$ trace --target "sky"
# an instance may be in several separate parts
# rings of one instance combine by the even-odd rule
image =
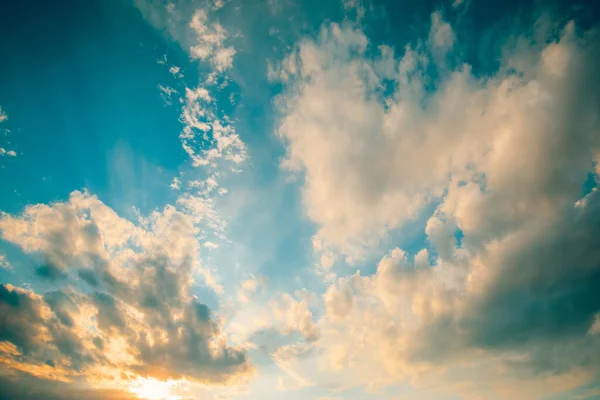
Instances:
[[[600,399],[600,83],[600,3],[594,1],[390,0],[62,0],[8,0],[0,2],[0,395],[0,399],[97,400],[235,400],[240,399],[353,400]]]

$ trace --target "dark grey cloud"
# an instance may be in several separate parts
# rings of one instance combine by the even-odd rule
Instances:
[[[94,292],[91,297],[92,303],[97,309],[98,327],[102,330],[109,333],[112,328],[122,331],[125,327],[125,318],[122,312],[119,308],[114,298],[110,295],[99,292]]]
[[[0,341],[7,341],[12,343],[18,347],[23,352],[27,354],[39,347],[43,345],[40,336],[40,327],[44,325],[44,320],[42,316],[42,301],[33,297],[28,293],[10,286],[0,284]]]
[[[78,310],[78,303],[83,302],[85,298],[81,296],[73,296],[62,291],[50,292],[41,297],[25,290],[8,285],[0,284],[0,341],[6,341],[15,345],[25,358],[18,357],[20,361],[28,362],[34,360],[39,363],[45,363],[53,368],[55,364],[68,365],[73,371],[78,371],[86,365],[92,364],[98,359],[97,355],[86,350],[79,335],[74,330],[74,316]],[[51,316],[43,311],[46,306],[52,311]]]
[[[494,352],[517,351],[526,357],[518,361],[512,361],[511,365],[524,373],[546,374],[567,372],[576,367],[600,369],[600,335],[589,334],[600,307],[600,191],[594,191],[586,197],[584,207],[573,207],[566,212],[560,221],[542,235],[504,254],[494,265],[490,265],[492,277],[480,295],[469,298],[466,311],[459,315],[448,314],[426,327],[414,349],[413,356],[416,360],[440,361],[448,357],[459,357],[466,349],[483,349]]]
[[[538,240],[507,256],[503,262],[502,271],[487,290],[485,296],[474,303],[471,316],[461,323],[467,333],[469,343],[486,348],[502,348],[526,345],[537,342],[559,343],[574,339],[589,340],[586,336],[594,321],[595,316],[600,310],[600,193],[596,191],[589,195],[583,210],[576,208],[565,215],[563,221]],[[600,355],[595,360],[600,367]],[[559,363],[565,359],[556,358]],[[579,349],[587,352],[585,348]]]
[[[220,340],[221,329],[210,309],[189,294],[197,253],[196,230],[185,215],[174,212],[156,218],[170,218],[163,223],[170,228],[159,240],[154,233],[137,229],[130,222],[119,219],[110,209],[93,197],[75,192],[69,202],[55,204],[44,209],[45,217],[52,215],[52,224],[43,227],[36,217],[36,207],[25,211],[26,217],[2,216],[4,230],[18,219],[36,227],[31,229],[37,237],[35,247],[27,248],[19,234],[9,237],[12,241],[48,261],[41,270],[49,279],[66,278],[67,289],[50,291],[42,296],[3,284],[0,293],[1,320],[0,339],[12,343],[29,358],[20,361],[85,374],[89,367],[106,366],[157,378],[185,378],[207,382],[225,382],[239,374],[244,375],[252,370],[245,351],[228,347]],[[105,352],[106,344],[117,337],[127,345],[124,351],[133,357],[133,361],[113,360]],[[104,242],[107,232],[116,224],[124,228],[119,239],[111,238],[117,245],[128,249],[118,257],[112,257]],[[88,326],[90,316],[93,329]],[[42,332],[45,340],[38,337]]]
[[[162,378],[178,378],[186,376],[202,380],[209,379],[226,381],[230,375],[249,370],[248,358],[245,352],[233,349],[224,348],[216,352],[210,347],[210,342],[219,332],[219,328],[211,318],[210,311],[206,305],[193,301],[184,306],[184,315],[182,319],[177,321],[165,321],[145,331],[138,332],[133,339],[134,345],[140,352],[140,364],[136,367],[138,371]],[[148,340],[148,334],[158,328],[167,333],[166,338],[156,340],[151,346]]]
[[[78,311],[78,306],[74,300],[63,291],[55,291],[44,294],[43,298],[44,300],[52,310],[60,322],[68,327],[72,327],[74,323],[73,319],[70,314]]]
[[[78,277],[88,284],[93,287],[97,287],[99,283],[97,278],[93,270],[91,269],[86,268],[84,269],[80,269],[77,274],[78,274]]]
[[[59,280],[67,278],[67,273],[60,268],[55,265],[51,263],[46,263],[46,264],[36,267],[35,272],[36,275],[43,279],[52,280]]]

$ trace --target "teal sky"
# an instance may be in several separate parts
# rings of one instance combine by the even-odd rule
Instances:
[[[229,399],[512,399],[600,399],[600,199],[596,188],[600,175],[600,9],[597,2],[453,0],[449,1],[303,0],[65,0],[60,2],[6,0],[0,6],[0,399],[9,399]]]

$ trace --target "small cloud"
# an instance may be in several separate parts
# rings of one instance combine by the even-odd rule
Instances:
[[[3,148],[0,147],[0,156],[10,156],[14,157],[17,155],[15,151],[13,150],[7,150]]]
[[[229,38],[228,32],[223,26],[216,22],[209,22],[208,13],[204,10],[198,8],[194,14],[189,25],[196,34],[196,44],[190,47],[190,51],[192,58],[194,58],[209,62],[214,66],[216,72],[222,72],[232,67],[233,58],[236,53],[235,49],[225,44]]]
[[[171,184],[170,183],[170,188],[173,190],[180,190],[181,185],[181,181],[176,177],[174,177]]]
[[[355,12],[356,21],[359,22],[364,18],[365,14],[365,8],[363,4],[362,0],[342,0],[343,7],[345,12],[348,13]]]
[[[441,12],[438,11],[431,14],[431,28],[429,36],[429,40],[433,47],[445,53],[453,47],[455,40],[455,34],[450,24],[445,21],[442,16]]]
[[[249,303],[256,294],[260,288],[264,288],[267,284],[267,277],[261,276],[257,278],[252,277],[251,279],[246,280],[242,283],[240,288],[238,292],[238,298],[244,303]]]
[[[594,322],[590,328],[588,332],[591,335],[596,335],[600,334],[600,313],[597,313],[594,318]]]
[[[168,61],[167,58],[166,53],[165,55],[164,53],[162,58],[157,60],[157,64],[162,65],[166,65]]]
[[[163,100],[167,105],[171,105],[173,96],[174,95],[178,93],[177,90],[173,88],[168,86],[164,86],[160,84],[158,86],[159,88],[161,97]]]
[[[226,5],[227,1],[228,0],[215,0],[212,7],[212,10],[218,10]]]
[[[0,254],[0,268],[8,269],[12,269],[12,267],[11,265],[6,258],[7,257],[3,254]]]
[[[176,66],[171,66],[169,69],[169,71],[174,77],[179,78],[183,77],[183,74],[180,73],[181,70],[180,67]]]

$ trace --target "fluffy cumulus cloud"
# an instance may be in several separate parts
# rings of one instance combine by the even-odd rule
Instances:
[[[559,208],[572,204],[587,173],[592,170],[592,158],[598,147],[597,102],[597,82],[593,73],[596,63],[597,34],[595,30],[578,35],[573,24],[565,25],[559,39],[549,43],[520,38],[507,48],[501,69],[493,76],[474,77],[468,64],[458,64],[451,72],[440,67],[441,80],[434,92],[426,88],[426,72],[435,67],[435,49],[451,45],[454,37],[451,27],[434,13],[429,45],[407,46],[402,56],[395,56],[390,47],[371,48],[365,35],[353,27],[333,24],[323,29],[317,40],[304,40],[279,67],[276,75],[287,84],[288,90],[279,100],[282,117],[277,133],[285,141],[287,152],[283,167],[304,175],[303,196],[309,217],[320,227],[316,243],[333,245],[348,254],[417,215],[425,204],[446,199],[441,211],[448,223],[457,223],[462,230],[480,237],[505,233],[531,219],[552,217]],[[392,87],[393,93],[387,94],[384,87]],[[369,56],[374,50],[377,54],[375,59]]]
[[[340,277],[323,296],[328,317],[319,323],[321,340],[316,344],[328,368],[352,375],[345,384],[385,384],[446,374],[446,382],[464,393],[476,388],[464,386],[469,370],[489,371],[491,376],[519,379],[557,376],[574,386],[600,367],[596,326],[600,305],[597,288],[600,269],[598,246],[600,215],[598,191],[581,192],[590,174],[594,175],[600,146],[600,32],[595,28],[583,32],[572,22],[547,30],[541,18],[532,36],[516,36],[506,43],[500,67],[490,75],[474,74],[469,64],[449,63],[458,37],[438,11],[432,15],[429,36],[421,42],[406,46],[399,56],[386,46],[374,47],[354,25],[325,25],[316,40],[305,39],[279,64],[270,69],[271,78],[281,81],[286,89],[278,100],[281,117],[277,133],[287,147],[282,167],[302,177],[302,194],[307,214],[318,227],[313,247],[323,254],[362,256],[393,230],[432,205],[435,210],[425,225],[428,246],[412,254],[396,248],[380,260],[375,274]],[[441,76],[434,90],[427,86],[430,71]],[[453,375],[439,365],[454,366]],[[526,390],[520,397],[540,396]],[[564,380],[573,373],[580,378]]]
[[[290,294],[285,294],[273,300],[273,313],[275,319],[280,326],[283,333],[288,334],[298,332],[306,342],[316,341],[319,337],[319,329],[314,323],[312,314],[305,299],[295,300]]]
[[[39,295],[30,290],[4,283],[0,288],[1,327],[0,336],[2,364],[40,377],[64,380],[83,379],[94,382],[117,382],[139,376],[161,379],[183,379],[206,383],[221,383],[243,378],[252,372],[244,350],[228,346],[219,321],[207,306],[197,301],[189,292],[200,268],[198,231],[190,217],[170,206],[155,212],[137,224],[122,218],[94,196],[74,191],[67,202],[27,206],[21,215],[3,214],[0,219],[0,229],[3,239],[19,247],[38,261],[34,271],[42,278],[54,282],[59,288]]]

